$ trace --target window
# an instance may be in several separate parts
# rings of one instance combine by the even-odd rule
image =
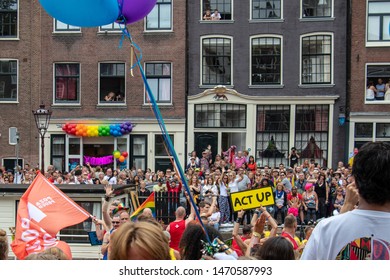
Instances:
[[[251,43],[252,66],[251,69],[251,84],[254,85],[281,84],[281,38],[271,37],[259,37],[255,38],[252,38]]]
[[[332,15],[332,4],[333,0],[302,0],[302,18],[310,18],[327,17],[331,17]]]
[[[381,122],[373,123],[366,122],[364,123],[355,123],[354,148],[359,148],[365,143],[374,141],[375,142],[390,142],[390,123]]]
[[[171,63],[146,63],[146,77],[153,95],[157,103],[172,103],[171,75]],[[146,91],[145,96],[145,103],[149,102],[148,101],[148,94]]]
[[[302,37],[302,50],[301,73],[301,84],[332,84],[332,35],[313,35],[311,36],[306,36]]]
[[[88,232],[96,230],[94,224],[90,218],[85,221],[75,225],[65,228],[60,231],[60,240],[64,241],[68,243],[89,243]],[[76,201],[76,203],[88,212],[99,219],[101,219],[101,203],[94,201]]]
[[[234,104],[196,104],[195,107],[195,128],[215,128],[219,127],[226,128],[246,128],[246,105]]]
[[[54,166],[57,169],[61,171],[65,171],[65,135],[57,135],[51,134],[51,161],[50,161]]]
[[[219,20],[231,20],[232,18],[232,0],[203,0],[203,6],[202,4],[203,9],[202,20],[205,14],[209,12],[211,13],[209,14],[213,14],[216,9],[220,16]]]
[[[100,95],[99,99],[100,103],[124,103],[125,99],[125,63],[100,63]]]
[[[18,73],[18,60],[0,60],[0,102],[5,101],[17,101],[18,79],[17,77]]]
[[[252,19],[257,20],[279,19],[281,19],[282,0],[252,0]]]
[[[202,85],[231,85],[231,81],[232,65],[231,63],[232,59],[231,53],[232,47],[232,43],[230,38],[203,38],[202,41]]]
[[[146,30],[150,31],[157,30],[171,30],[172,28],[172,0],[157,0],[157,2],[155,6],[151,12],[147,15],[146,20]]]
[[[327,166],[328,137],[329,123],[329,105],[297,105],[296,107],[295,146],[301,157],[301,161],[308,159],[314,159],[322,166]]]
[[[256,125],[257,129],[256,138],[256,155],[261,166],[268,165],[273,167],[278,166],[281,162],[287,166],[288,163],[287,158],[289,150],[289,138],[290,116],[290,106],[276,105],[259,105],[257,108],[257,120]]]
[[[119,24],[115,22],[110,24],[104,25],[99,27],[99,31],[102,32],[122,32],[122,28],[121,28],[120,24]]]
[[[81,28],[79,27],[70,25],[62,22],[58,20],[54,19],[54,32],[81,32]]]
[[[75,63],[70,64],[68,63],[55,63],[55,103],[79,103],[80,101],[79,95],[80,79],[80,65]]]
[[[365,92],[366,96],[365,95],[366,104],[378,102],[382,103],[390,101],[390,64],[367,64],[366,67],[366,88]]]
[[[131,135],[130,142],[131,140],[131,148],[132,154],[131,152],[132,162],[132,166],[138,169],[146,170],[147,166],[147,135]]]
[[[167,144],[166,143],[162,134],[156,134],[155,137],[155,171],[161,170],[165,172],[167,168],[173,169],[172,163],[174,160],[172,156],[168,154]],[[172,145],[174,145],[174,135],[169,135],[172,142]]]
[[[0,2],[0,38],[16,38],[18,35],[18,1],[16,0],[3,0],[1,1]]]
[[[389,30],[390,22],[390,1],[369,1],[367,9],[367,46],[390,46],[390,34]]]

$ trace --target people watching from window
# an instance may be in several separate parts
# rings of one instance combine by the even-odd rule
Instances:
[[[211,20],[220,20],[221,18],[221,16],[218,10],[219,9],[215,9],[212,15],[211,16]]]
[[[209,9],[208,8],[205,12],[204,17],[203,15],[203,20],[212,20],[211,14],[211,10]]]

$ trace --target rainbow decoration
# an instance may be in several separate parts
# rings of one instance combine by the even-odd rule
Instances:
[[[152,212],[154,217],[155,217],[155,205],[154,196],[154,192],[152,192],[148,198],[134,211],[130,217],[131,220],[134,221],[136,220],[138,216],[142,213],[145,208],[150,208]]]
[[[86,137],[112,136],[116,137],[125,135],[130,133],[134,127],[131,122],[123,122],[125,123],[117,124],[97,125],[93,125],[77,124],[67,123],[62,126],[62,130],[71,135]]]

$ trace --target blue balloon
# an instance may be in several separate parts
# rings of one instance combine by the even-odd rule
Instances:
[[[39,0],[42,6],[49,15],[62,22],[67,24],[82,27],[94,27],[113,23],[118,18],[119,12],[118,0]]]

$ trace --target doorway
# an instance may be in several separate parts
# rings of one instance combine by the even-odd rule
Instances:
[[[202,152],[207,149],[208,145],[212,146],[211,147],[212,155],[214,159],[215,155],[219,153],[218,140],[218,133],[199,132],[195,133],[195,150],[198,157],[201,158],[202,156]]]

